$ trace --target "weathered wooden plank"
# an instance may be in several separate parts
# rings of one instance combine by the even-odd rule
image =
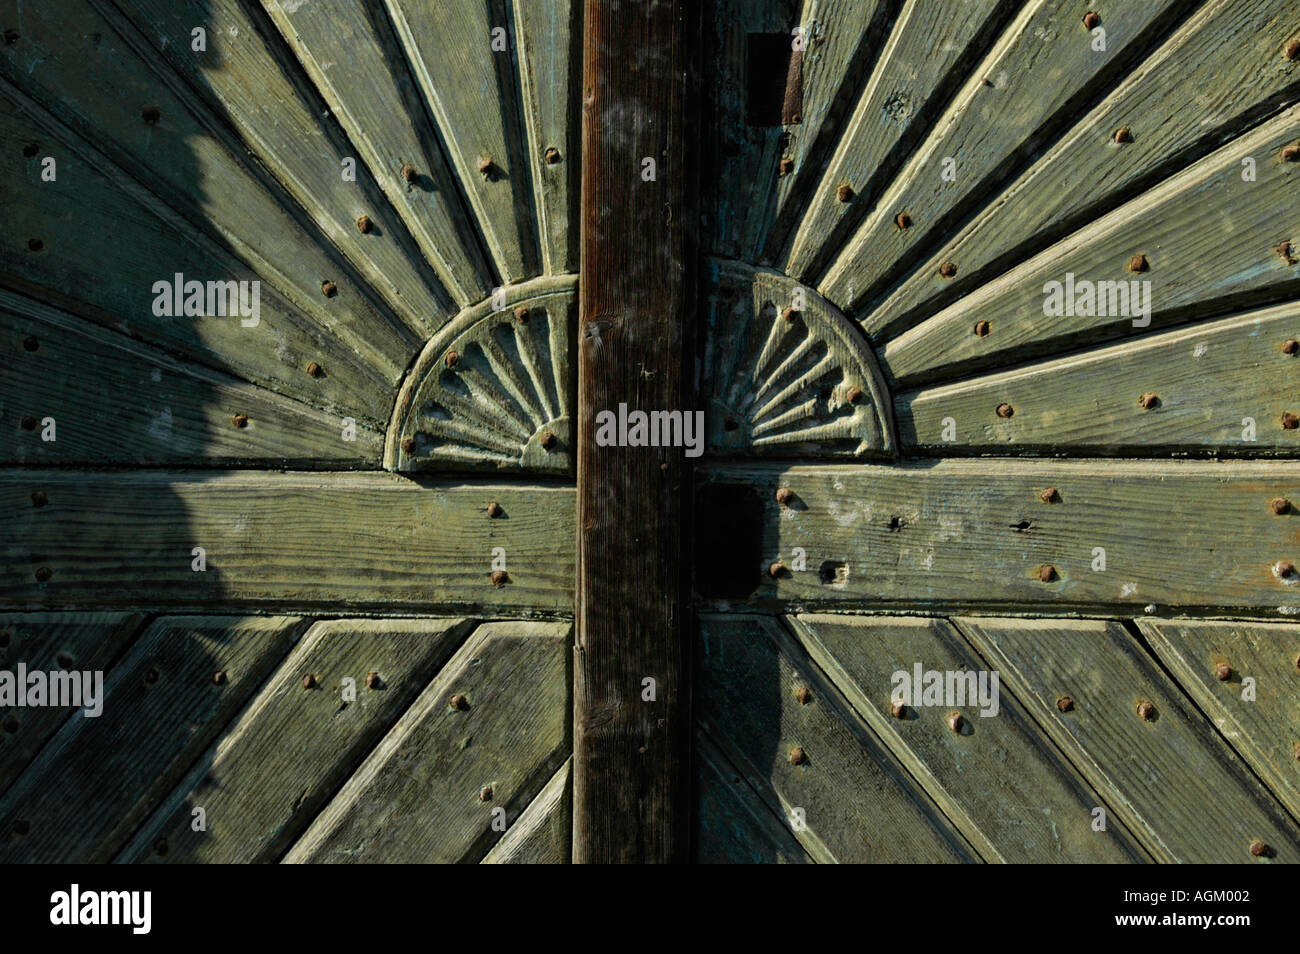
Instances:
[[[268,460],[306,465],[322,460],[378,463],[382,457],[383,433],[358,424],[355,441],[343,441],[339,419],[222,373],[176,359],[162,351],[49,306],[0,288],[0,337],[10,346],[0,350],[0,414],[19,424],[0,434],[0,462],[35,464],[129,463],[137,466],[230,463]],[[42,428],[25,429],[20,422],[27,417],[39,422],[50,416],[56,421],[56,441],[41,440]],[[244,427],[232,426],[239,413],[249,419]]]
[[[315,623],[244,711],[200,759],[118,855],[118,862],[258,863],[276,860],[293,842],[437,672],[472,627],[471,620],[404,619],[400,620],[334,620]],[[194,810],[202,808],[205,829],[194,831]],[[350,702],[345,679],[352,679]]]
[[[596,416],[627,407],[690,412],[694,299],[686,284],[695,254],[686,231],[695,214],[690,203],[691,156],[688,77],[695,75],[690,38],[698,33],[698,5],[677,0],[645,7],[600,0],[587,0],[585,10],[581,266],[578,352],[577,527],[574,789],[574,861],[581,863],[686,861],[689,849],[689,697],[685,691],[687,624],[684,498],[690,479],[682,447],[602,447],[596,439]],[[657,157],[657,177],[651,182],[638,175],[644,157]]]
[[[379,609],[437,607],[456,613],[512,607],[567,613],[573,602],[573,491],[567,488],[418,482],[385,473],[130,472],[76,472],[23,469],[0,471],[0,521],[13,530],[0,571],[0,600],[21,609],[78,606],[262,607],[327,603]],[[206,571],[195,572],[193,547],[205,548]],[[34,492],[45,494],[45,506],[33,506]],[[502,509],[498,518],[486,513],[493,501]],[[507,575],[495,586],[491,576],[498,571]]]
[[[527,142],[532,146],[533,205],[537,212],[543,271],[552,275],[576,272],[579,266],[578,219],[581,134],[580,114],[581,66],[581,2],[577,0],[552,0],[541,5],[531,0],[514,0],[513,11],[517,41],[521,99],[527,128]]]
[[[0,193],[0,216],[17,225],[0,236],[0,281],[127,334],[339,414],[381,423],[391,414],[396,375],[373,365],[313,319],[302,314],[269,283],[259,283],[257,323],[228,309],[226,315],[164,316],[154,315],[155,282],[172,283],[179,272],[186,281],[245,282],[250,307],[253,284],[262,278],[219,245],[200,234],[120,173],[111,176],[72,151],[39,114],[22,109],[0,94],[0,139],[26,146],[0,151],[0,171],[7,185]],[[57,164],[57,179],[47,182],[41,176],[44,156],[51,156]],[[319,378],[310,377],[305,368],[315,360],[324,370]],[[35,144],[33,157],[21,154]]]
[[[7,670],[16,673],[19,664],[25,665],[29,673],[36,670],[106,671],[139,628],[143,615],[136,613],[89,613],[7,614],[0,616],[0,661]],[[59,707],[0,707],[0,794],[4,791],[36,755],[61,724],[71,718],[84,718],[75,710]]]
[[[1300,819],[1300,783],[1295,766],[1300,757],[1300,706],[1297,702],[1297,686],[1300,682],[1300,627],[1290,624],[1151,619],[1137,621],[1140,629],[1164,665],[1198,706],[1214,723],[1230,745],[1242,756],[1294,818]],[[1253,679],[1248,698],[1245,678]],[[1227,666],[1226,678],[1220,678],[1220,666]]]
[[[818,861],[859,862],[923,862],[979,860],[876,737],[859,719],[775,620],[765,616],[702,616],[695,698],[697,716],[703,729],[767,803],[785,817],[803,848]],[[799,688],[809,688],[816,703],[802,705],[794,695]]]
[[[218,139],[229,139],[216,116],[224,118],[324,233],[408,326],[427,336],[459,308],[434,271],[428,268],[375,183],[363,170],[351,182],[342,175],[344,158],[356,159],[354,150],[319,101],[293,82],[297,72],[292,56],[267,41],[275,31],[235,0],[131,0],[114,8],[109,0],[94,0],[95,8],[149,59],[159,63],[158,78],[185,99],[196,91],[210,102],[211,110],[196,108],[196,112]],[[193,50],[192,29],[204,29],[204,50]],[[364,234],[356,224],[362,214],[372,223]],[[125,13],[139,33],[120,20]]]
[[[761,532],[755,551],[734,553],[734,561],[754,584],[747,605],[838,609],[882,605],[1006,608],[1019,612],[1168,607],[1243,611],[1247,615],[1294,613],[1300,578],[1284,564],[1300,565],[1292,516],[1273,513],[1272,498],[1300,499],[1300,464],[1238,461],[1013,461],[941,460],[895,466],[791,467],[751,465],[710,467],[707,479],[740,504],[749,493],[761,509]],[[786,507],[774,498],[781,487],[794,494]],[[784,564],[775,577],[767,575],[771,562]]]
[[[913,148],[938,116],[939,109],[951,94],[951,87],[962,81],[974,55],[985,48],[1017,3],[1000,0],[977,0],[963,5],[959,12],[950,4],[908,0],[900,13],[825,171],[815,170],[820,180],[803,208],[796,209],[785,202],[783,209],[790,223],[779,222],[774,235],[785,242],[785,230],[797,222],[798,228],[789,239],[789,248],[777,259],[786,275],[813,281],[827,256],[837,250],[865,215],[870,201],[886,187]],[[842,183],[854,190],[850,202],[841,201],[837,193]],[[845,299],[845,307],[853,307],[852,299]]]
[[[1300,165],[1280,158],[1282,150],[1300,137],[1300,106],[1295,106],[1140,196],[1071,235],[886,344],[883,361],[896,381],[904,387],[1057,349],[1078,347],[1079,343],[1133,334],[1135,328],[1160,328],[1293,296],[1300,287],[1300,257],[1290,253],[1293,223],[1288,209]],[[1124,309],[1120,297],[1087,303],[1083,282],[1138,282],[1145,307]],[[1243,163],[1247,158],[1256,160],[1257,180],[1243,181]],[[1060,314],[1054,314],[1048,282],[1059,282]],[[1067,280],[1074,289],[1073,301],[1065,302]],[[974,330],[978,321],[989,323],[986,335]],[[1285,255],[1278,251],[1280,241],[1287,243]]]
[[[1286,59],[1282,51],[1295,29],[1291,0],[1265,0],[1244,4],[1234,0],[1212,0],[1188,18],[1172,37],[1146,60],[1110,95],[1012,183],[987,208],[950,237],[944,235],[928,259],[872,312],[871,327],[890,335],[949,304],[992,276],[998,268],[1031,254],[1229,140],[1300,91],[1300,63]],[[955,279],[942,278],[937,269],[947,260],[959,268]],[[1114,134],[1119,128],[1129,128],[1130,141],[1116,144]]]
[[[287,617],[165,617],[155,622],[105,678],[103,714],[95,719],[68,719],[28,769],[0,799],[0,829],[9,834],[0,847],[0,858],[7,862],[104,862],[110,859],[283,658],[302,627],[300,620]]]
[[[149,65],[88,5],[78,15],[76,29],[69,29],[65,10],[52,4],[25,8],[21,41],[0,48],[0,75],[170,207],[185,216],[191,227],[229,248],[320,326],[340,336],[359,354],[392,373],[399,373],[425,337],[367,298],[370,293],[338,256],[330,253],[315,228],[309,228],[211,134],[194,113],[195,106],[166,87]],[[335,293],[328,297],[322,290],[325,281],[333,282]]]
[[[567,864],[571,854],[571,825],[572,803],[570,786],[572,763],[571,758],[566,761],[505,834],[490,850],[480,863],[489,864]]]
[[[1103,832],[1094,830],[1093,809],[1104,806],[1096,791],[1049,745],[1042,742],[1033,721],[1001,684],[993,684],[984,665],[945,619],[907,617],[854,617],[804,614],[790,620],[801,643],[849,702],[986,861],[1017,863],[1118,863],[1150,860],[1121,822],[1112,818]],[[921,683],[913,678],[918,663],[923,671],[970,672],[993,689],[988,697],[935,708],[920,705]],[[900,671],[915,689],[902,717],[892,716],[891,705]],[[962,713],[958,732],[948,723],[951,712]]]
[[[975,451],[985,453],[1070,451],[1075,453],[1196,452],[1294,456],[1300,448],[1300,432],[1282,427],[1282,415],[1292,409],[1288,399],[1300,385],[1300,361],[1282,350],[1283,343],[1300,335],[1300,305],[1291,303],[1146,337],[963,382],[903,393],[896,398],[896,418],[903,444],[947,454]],[[1005,404],[1015,408],[1012,417],[1001,417],[996,409]]]
[[[438,137],[413,86],[400,47],[379,4],[322,5],[314,3],[286,4],[264,0],[263,7],[347,134],[350,141],[430,263],[462,308],[485,297],[495,282],[491,267],[477,248],[474,222],[464,209],[457,176],[437,145]],[[416,179],[408,183],[401,170],[409,164]],[[456,34],[466,41],[470,34]]]
[[[498,818],[513,822],[567,759],[567,660],[571,628],[568,624],[494,622],[481,625],[345,784],[285,857],[285,862],[476,862],[501,835],[492,825]]]
[[[457,4],[431,4],[421,0],[386,0],[386,7],[413,74],[437,128],[502,281],[511,283],[537,275],[541,271],[536,212],[533,206],[531,163],[540,161],[546,145],[526,140],[521,112],[514,29],[506,0],[478,0]]]
[[[1267,847],[1259,861],[1295,862],[1300,856],[1300,830],[1118,622],[1097,620],[970,619],[955,620],[1044,730],[1089,780],[1106,794],[1108,803],[1160,862],[1247,863],[1255,860],[1250,847],[1258,839]]]
[[[1126,72],[1155,36],[1173,28],[1195,4],[1190,0],[1132,0],[1105,11],[1100,26],[1106,30],[1105,50],[1097,50],[1078,4],[1051,0],[1033,0],[1020,11],[982,62],[977,64],[930,136],[916,150],[859,229],[831,265],[818,286],[823,295],[840,304],[850,297],[849,284],[854,286],[853,297],[870,298],[877,287],[888,282],[902,260],[922,249],[962,206],[978,202],[1023,163],[1039,143],[1069,122],[1077,111],[1079,102],[1088,102]],[[955,181],[942,175],[945,158],[955,160]],[[901,230],[894,221],[899,213],[910,215],[912,227]],[[864,320],[869,333],[876,331],[869,315]]]
[[[697,795],[695,862],[710,864],[790,863],[801,864],[812,863],[812,859],[772,810],[766,806],[705,734],[697,731],[695,740]]]

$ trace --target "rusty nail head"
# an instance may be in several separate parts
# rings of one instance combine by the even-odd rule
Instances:
[[[1138,253],[1131,258],[1127,266],[1128,270],[1132,272],[1144,272],[1148,270],[1149,264],[1144,253]]]
[[[469,707],[468,699],[464,694],[456,693],[451,696],[449,702],[450,708],[457,711],[466,711]]]
[[[977,337],[985,337],[989,335],[991,330],[990,323],[986,320],[981,320],[976,322],[973,331]]]
[[[312,674],[306,674],[302,680],[302,688],[308,690],[317,688],[318,684],[316,676]]]
[[[845,394],[846,400],[850,403],[857,403],[861,398],[863,394],[862,390],[855,385],[850,387]]]
[[[481,157],[478,163],[478,170],[485,178],[489,178],[493,172],[494,164],[490,157]]]
[[[1292,38],[1285,43],[1283,50],[1284,56],[1289,60],[1296,59],[1300,54],[1300,39]]]
[[[957,711],[952,711],[946,717],[946,723],[953,732],[960,732],[963,724],[963,717],[961,713]]]
[[[513,314],[517,322],[522,323],[527,323],[529,319],[529,309],[523,305],[519,305],[514,309]]]
[[[322,370],[318,362],[313,361],[308,364],[305,371],[311,376],[315,378],[320,377]]]
[[[233,416],[232,419],[232,425],[236,428],[244,428],[247,426],[249,419],[246,414],[241,413]]]
[[[499,503],[494,501],[487,506],[486,511],[489,518],[496,518],[501,516],[503,512],[503,509]]]
[[[404,180],[409,183],[413,183],[417,181],[419,175],[411,164],[404,164],[401,168],[400,173]]]
[[[1268,854],[1269,849],[1266,843],[1259,839],[1255,839],[1250,842],[1249,850],[1252,856],[1261,857]]]
[[[223,686],[227,681],[227,675],[225,671],[219,670],[212,674],[212,683],[217,686]]]
[[[1214,673],[1215,677],[1220,681],[1226,681],[1230,678],[1232,669],[1225,661],[1215,666]]]
[[[382,681],[377,671],[371,671],[366,674],[365,682],[366,688],[372,690],[378,689],[382,685]]]
[[[895,222],[898,228],[905,230],[911,227],[912,221],[909,215],[905,212],[901,212],[896,215]]]
[[[545,161],[549,164],[556,164],[560,162],[561,158],[559,150],[554,147],[548,147],[545,151],[544,155]]]
[[[799,311],[788,305],[781,313],[781,317],[786,323],[793,324],[800,314]]]
[[[1155,707],[1149,700],[1141,699],[1137,704],[1135,712],[1144,722],[1151,722],[1155,715]]]
[[[1061,713],[1066,713],[1074,710],[1074,700],[1069,695],[1061,695],[1056,701],[1056,706]]]
[[[1291,508],[1291,504],[1288,498],[1282,497],[1276,497],[1271,500],[1269,505],[1272,512],[1276,515],[1282,515],[1288,512]]]
[[[52,571],[47,567],[43,566],[37,568],[34,573],[35,579],[39,582],[47,582],[52,576]]]
[[[1300,351],[1300,341],[1293,338],[1292,339],[1288,339],[1282,344],[1281,349],[1285,354],[1294,354]]]
[[[782,487],[777,490],[775,498],[780,505],[788,507],[795,498],[795,494],[790,488]]]
[[[369,234],[372,230],[372,224],[371,220],[368,216],[363,214],[357,218],[355,225],[359,231],[364,234]]]
[[[48,497],[46,493],[42,491],[35,491],[30,496],[32,505],[37,508],[41,508],[47,505],[48,501]]]
[[[1132,142],[1132,135],[1129,127],[1124,126],[1117,129],[1114,134],[1114,141],[1117,143],[1127,143]]]
[[[29,335],[23,338],[23,346],[26,351],[31,352],[36,352],[39,348],[39,340],[33,335]]]
[[[37,419],[29,415],[24,415],[20,420],[20,425],[24,430],[31,431],[37,427]]]
[[[1009,418],[1013,416],[1015,412],[1014,407],[1008,403],[1003,403],[998,405],[996,409],[997,416],[1004,418]]]
[[[321,287],[322,292],[327,298],[331,298],[335,296],[337,292],[337,288],[334,282],[327,280],[322,282]]]
[[[1057,572],[1054,566],[1049,564],[1043,564],[1038,571],[1038,579],[1044,583],[1048,583],[1057,579]]]
[[[778,168],[779,176],[783,177],[788,175],[793,171],[794,165],[793,159],[789,157],[784,157],[780,159]]]
[[[508,575],[506,571],[502,570],[496,570],[491,573],[490,580],[493,586],[500,587],[504,586],[508,581]]]
[[[415,444],[415,439],[411,436],[402,437],[401,446],[403,452],[408,453],[414,452]]]
[[[1300,143],[1293,143],[1284,147],[1281,151],[1281,157],[1284,161],[1293,162],[1300,158]]]
[[[445,364],[448,369],[454,368],[459,361],[459,354],[454,350],[449,350],[445,356]]]
[[[1039,492],[1039,498],[1043,503],[1052,504],[1060,501],[1059,491],[1054,487],[1050,487],[1044,489]]]
[[[789,750],[789,762],[794,765],[799,765],[804,763],[806,759],[806,755],[803,749],[797,745]]]
[[[1140,395],[1138,399],[1139,405],[1145,409],[1151,409],[1157,406],[1159,402],[1159,398],[1156,394],[1148,392]]]
[[[1100,22],[1100,17],[1096,12],[1090,11],[1083,16],[1082,21],[1086,28],[1090,30],[1097,26]]]
[[[906,716],[906,705],[899,698],[891,700],[890,711],[893,718],[902,719]]]
[[[1280,578],[1290,578],[1295,576],[1296,572],[1295,566],[1291,562],[1284,560],[1280,560],[1274,566],[1274,574]]]
[[[1288,430],[1295,429],[1300,425],[1300,419],[1292,412],[1287,411],[1281,415],[1281,424],[1283,428]]]
[[[548,430],[541,435],[540,442],[541,446],[548,451],[553,449],[556,446],[558,439],[554,433]]]
[[[838,186],[836,193],[838,200],[843,203],[849,202],[853,197],[854,193],[852,187],[846,183],[843,183]]]
[[[779,578],[785,573],[786,569],[785,565],[780,562],[774,562],[768,567],[769,576],[773,578]]]
[[[160,121],[161,115],[159,107],[152,105],[147,105],[142,108],[141,113],[142,119],[149,124],[155,124]]]
[[[806,687],[801,686],[794,693],[796,700],[802,705],[807,705],[811,700],[812,695],[810,690]]]
[[[488,785],[481,788],[479,795],[480,801],[490,801],[493,797],[493,791],[492,786]]]
[[[1289,240],[1283,240],[1276,245],[1274,250],[1282,259],[1287,265],[1293,265],[1297,263],[1292,244]]]
[[[955,276],[957,272],[957,267],[950,261],[946,261],[940,264],[938,271],[940,275],[945,278],[951,278]]]

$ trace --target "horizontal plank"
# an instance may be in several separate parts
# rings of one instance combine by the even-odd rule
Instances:
[[[567,864],[571,854],[571,821],[572,809],[571,786],[572,758],[569,758],[482,860],[482,864]]]
[[[716,499],[742,501],[756,493],[759,517],[736,512],[745,528],[760,521],[754,550],[728,555],[739,575],[753,584],[746,605],[836,609],[878,605],[999,607],[1016,613],[1108,608],[1162,612],[1169,607],[1245,611],[1247,616],[1300,614],[1300,575],[1281,564],[1300,566],[1295,510],[1275,515],[1270,502],[1277,497],[1300,501],[1300,463],[1231,461],[930,460],[896,466],[708,465],[706,481],[724,490]],[[775,501],[781,487],[795,494],[787,507]],[[766,571],[778,559],[786,566],[775,578]]]
[[[1282,414],[1300,410],[1292,398],[1300,382],[1300,358],[1283,352],[1282,343],[1300,335],[1300,304],[1290,303],[1029,365],[1020,369],[898,395],[894,406],[902,443],[941,454],[966,453],[1064,452],[1094,454],[1197,452],[1253,456],[1295,456],[1300,450],[1300,431],[1281,426]],[[997,413],[1004,403],[1015,410],[1009,418]],[[1151,394],[1157,400],[1148,409],[1141,399]]]
[[[1159,861],[1203,863],[1300,862],[1300,830],[1120,623],[1112,621],[963,618],[955,621],[989,663],[1000,671],[1007,688],[1026,705],[1044,731],[1107,799],[1116,812]],[[1250,849],[1256,839],[1269,849],[1257,858]],[[1155,708],[1146,718],[1137,711],[1144,701]],[[1072,704],[1063,708],[1058,701],[1068,695]]]
[[[570,612],[573,586],[574,496],[572,488],[490,484],[465,485],[412,480],[385,473],[133,472],[77,472],[21,469],[0,471],[0,518],[12,531],[0,569],[0,602],[23,609],[77,606],[261,607],[326,604],[384,610],[436,607],[461,611],[528,608],[550,613]],[[501,585],[492,584],[493,558],[504,558],[507,580]],[[204,547],[207,570],[195,572],[193,547]],[[486,510],[495,501],[503,512],[493,519]],[[44,506],[34,506],[32,494],[44,493]]]

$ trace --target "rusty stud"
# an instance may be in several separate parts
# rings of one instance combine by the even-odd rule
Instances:
[[[548,430],[543,433],[540,438],[540,444],[544,449],[549,451],[554,449],[558,442],[557,436],[552,432]]]
[[[23,430],[30,431],[35,430],[38,422],[33,416],[25,415],[20,420],[20,425]]]
[[[465,711],[469,709],[469,703],[467,698],[464,694],[456,693],[451,696],[449,700],[449,706],[452,710],[459,711]]]
[[[356,219],[356,228],[363,234],[369,234],[372,230],[373,226],[371,220],[368,216],[363,214]]]
[[[782,487],[776,491],[775,498],[780,505],[784,507],[789,507],[795,498],[795,494],[790,488]]]
[[[1100,22],[1100,16],[1095,12],[1089,11],[1082,17],[1082,22],[1085,27],[1090,30],[1096,27]]]
[[[946,717],[945,721],[952,732],[960,733],[963,723],[963,717],[961,713],[957,711],[952,711]]]
[[[1259,839],[1253,839],[1250,844],[1249,849],[1251,856],[1260,857],[1266,856],[1269,852],[1269,848],[1266,843]]]
[[[1040,582],[1047,583],[1052,582],[1058,578],[1057,570],[1052,564],[1045,564],[1040,566],[1037,572],[1037,576]]]
[[[1273,570],[1274,574],[1280,579],[1294,579],[1296,575],[1296,567],[1289,561],[1281,560],[1274,564]]]
[[[911,227],[912,221],[909,215],[905,212],[899,212],[895,218],[895,225],[901,230],[905,230]]]
[[[214,686],[221,686],[227,683],[227,676],[226,672],[222,670],[218,670],[213,673],[211,680]]]
[[[33,335],[29,335],[24,338],[22,343],[25,350],[29,352],[36,352],[39,348],[39,340]]]
[[[365,683],[366,688],[370,690],[376,690],[382,688],[383,682],[377,671],[371,671],[366,674]]]
[[[485,180],[490,179],[494,171],[494,164],[490,157],[481,157],[478,163],[478,170],[483,176]]]
[[[954,263],[945,260],[939,267],[938,271],[941,276],[947,279],[954,277],[957,272],[957,268]]]
[[[547,164],[555,165],[561,161],[561,155],[558,149],[554,147],[549,147],[545,150],[544,157]]]
[[[1009,418],[1013,416],[1015,412],[1014,407],[1010,404],[1005,402],[998,405],[996,409],[997,416],[1004,418]]]
[[[1284,147],[1281,151],[1280,155],[1282,160],[1289,162],[1293,162],[1300,158],[1300,143],[1293,143]]]
[[[812,695],[811,691],[806,687],[800,686],[794,693],[796,700],[802,705],[806,705],[811,701]]]
[[[769,566],[768,571],[770,577],[775,578],[779,578],[785,574],[786,568],[784,564],[780,562],[774,562]]]
[[[490,577],[490,581],[494,587],[502,587],[508,582],[509,578],[507,572],[503,570],[494,570]]]
[[[34,572],[35,579],[40,583],[48,582],[52,576],[52,571],[47,567],[43,566],[37,568]]]
[[[415,439],[411,436],[407,436],[402,438],[400,446],[401,446],[402,451],[409,454],[413,452],[415,448]]]
[[[330,298],[334,297],[337,293],[337,288],[334,282],[326,280],[321,283],[321,290],[325,297]]]
[[[1282,497],[1276,497],[1269,501],[1270,510],[1276,515],[1285,515],[1291,508],[1291,503],[1288,498]]]
[[[838,200],[842,203],[847,203],[853,198],[854,194],[852,187],[848,183],[843,183],[838,186],[836,193]]]
[[[858,386],[854,385],[849,387],[845,394],[846,401],[851,404],[857,403],[863,397],[863,391]]]
[[[891,699],[890,712],[893,717],[899,719],[905,719],[907,707],[903,701],[899,699]]]
[[[400,173],[403,179],[408,183],[414,184],[418,179],[418,174],[414,167],[409,164],[404,164],[401,168]]]
[[[1282,414],[1280,420],[1281,426],[1285,429],[1289,430],[1296,429],[1300,424],[1300,419],[1293,413],[1288,411]]]
[[[29,250],[35,252],[40,252],[45,248],[43,240],[39,238],[32,238],[28,240],[27,245]]]
[[[523,324],[529,322],[529,309],[523,305],[519,305],[514,308],[513,315],[517,322]]]
[[[318,682],[316,676],[312,674],[308,674],[303,677],[301,684],[304,690],[311,690],[318,687]]]
[[[794,160],[789,157],[784,157],[780,159],[778,166],[778,173],[779,177],[784,177],[788,175],[793,171],[794,165]]]
[[[37,508],[42,508],[48,504],[48,495],[43,491],[35,491],[30,495],[30,499],[33,506]]]
[[[1139,406],[1147,410],[1155,408],[1159,403],[1159,399],[1157,395],[1153,393],[1148,392],[1140,395],[1138,399]]]
[[[794,746],[789,751],[788,757],[791,764],[796,766],[802,764],[806,761],[806,755],[803,749],[798,746]]]
[[[801,314],[801,312],[788,305],[782,312],[781,315],[782,319],[788,324],[792,324],[798,319]]]
[[[322,369],[318,362],[312,361],[307,364],[306,371],[310,377],[319,378],[322,373]]]
[[[1050,487],[1044,489],[1039,492],[1038,496],[1041,502],[1048,504],[1060,502],[1061,498],[1058,490],[1054,487]]]
[[[1297,264],[1297,259],[1295,256],[1293,247],[1289,240],[1283,240],[1275,246],[1274,250],[1287,265],[1293,265]]]
[[[1149,268],[1149,264],[1145,254],[1138,253],[1131,258],[1127,265],[1128,270],[1135,273],[1146,272]]]
[[[1142,721],[1149,722],[1155,718],[1156,711],[1154,705],[1149,700],[1143,699],[1139,700],[1135,708],[1135,712]]]
[[[1115,143],[1131,143],[1133,138],[1129,127],[1124,126],[1116,130],[1113,137]]]
[[[1282,352],[1289,355],[1296,354],[1300,349],[1300,342],[1296,339],[1293,338],[1285,340],[1281,346]]]
[[[974,325],[973,332],[976,336],[981,338],[986,337],[990,334],[991,330],[990,323],[986,320],[980,320]]]
[[[455,350],[450,350],[446,353],[444,361],[445,365],[448,369],[452,369],[458,364],[460,356]]]
[[[481,787],[479,794],[479,799],[484,802],[492,800],[493,796],[493,789],[491,785]]]
[[[1222,681],[1228,681],[1232,672],[1231,668],[1226,662],[1215,665],[1214,674],[1217,680]]]
[[[489,518],[498,518],[504,513],[503,509],[499,503],[493,501],[487,506],[486,511]]]
[[[1074,707],[1074,700],[1069,695],[1061,695],[1056,701],[1056,706],[1061,713],[1067,713],[1073,711]]]
[[[1292,38],[1285,43],[1283,50],[1283,54],[1287,60],[1293,60],[1300,56],[1300,39]]]
[[[145,105],[141,111],[141,116],[143,121],[151,125],[158,123],[161,118],[160,108],[155,105]]]
[[[242,429],[246,427],[249,421],[248,415],[241,413],[232,416],[232,425],[238,429]]]

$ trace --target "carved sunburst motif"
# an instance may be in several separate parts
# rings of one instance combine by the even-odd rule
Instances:
[[[855,328],[827,300],[783,275],[731,262],[713,261],[706,270],[709,335],[705,350],[703,382],[709,450],[715,453],[797,454],[806,453],[829,456],[891,456],[895,447],[886,389],[873,355]]]
[[[386,440],[385,467],[398,471],[519,468],[548,473],[568,473],[571,463],[569,354],[570,328],[576,303],[576,277],[544,278],[507,289],[503,298],[478,304],[462,313],[428,343],[402,386]]]

